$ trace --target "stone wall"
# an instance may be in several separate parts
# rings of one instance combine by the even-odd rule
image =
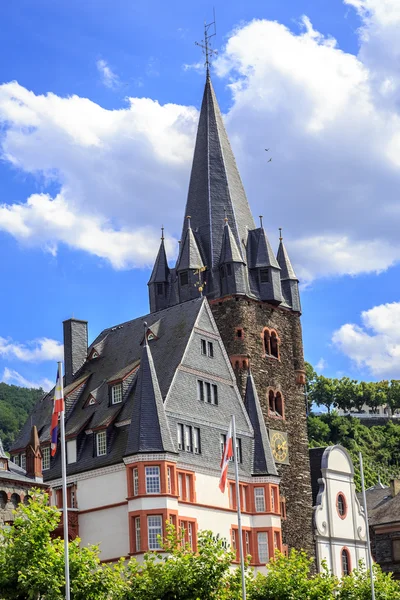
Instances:
[[[301,325],[299,315],[291,311],[239,297],[231,297],[226,299],[210,302],[212,311],[229,356],[234,357],[233,366],[239,362],[239,368],[235,369],[238,385],[242,395],[244,395],[247,372],[243,365],[243,360],[238,361],[236,357],[248,357],[262,407],[267,428],[288,432],[289,464],[276,464],[281,478],[280,494],[286,498],[287,520],[282,523],[283,541],[290,548],[305,549],[311,556],[315,554],[312,525],[312,501],[304,388],[304,363]],[[263,328],[275,329],[279,338],[279,359],[265,355],[263,339]],[[270,388],[281,392],[284,399],[284,419],[268,415],[268,392]],[[237,337],[237,329],[242,329],[242,337]]]
[[[22,488],[18,485],[13,485],[12,482],[5,482],[0,479],[0,527],[4,524],[13,521],[15,517],[12,510],[15,510],[20,502],[26,501],[28,494],[28,489]]]

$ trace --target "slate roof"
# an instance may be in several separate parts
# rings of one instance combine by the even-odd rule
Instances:
[[[366,495],[368,515],[369,525],[375,525],[393,522],[400,521],[400,494],[393,498],[391,492],[391,488],[380,484],[378,484],[366,490]],[[362,506],[363,504],[362,493],[357,493],[357,496]]]
[[[164,242],[164,237],[162,237],[159,250],[156,259],[150,279],[148,283],[153,283],[160,282],[158,283],[167,282],[169,277],[170,271],[167,260]]]
[[[251,371],[249,369],[247,379],[245,397],[244,401],[254,432],[253,472],[254,475],[268,474],[271,475],[278,475],[272,453],[259,399]]]
[[[218,265],[221,252],[225,211],[233,232],[238,248],[247,238],[247,231],[255,228],[254,222],[224,125],[222,117],[209,75],[207,75],[200,115],[185,214],[191,216],[191,225],[194,231],[198,233],[203,245],[205,253],[205,265],[210,269]],[[183,241],[187,228],[187,220],[185,219],[182,235]]]
[[[97,347],[105,340],[102,354],[97,358],[86,361],[76,376],[75,383],[80,380],[79,392],[66,423],[66,438],[77,436],[77,463],[68,465],[68,475],[121,462],[126,453],[128,440],[129,426],[123,423],[132,417],[135,395],[138,388],[140,368],[132,371],[133,366],[143,360],[143,321],[147,322],[149,329],[158,321],[159,339],[149,342],[154,367],[159,383],[159,393],[164,400],[181,359],[204,299],[198,298],[127,322],[104,330],[94,341],[89,348],[88,355],[93,347]],[[41,444],[51,441],[49,432],[53,397],[52,391],[37,403],[11,450],[15,452],[29,444],[31,431],[30,422],[37,424]],[[114,425],[108,429],[109,433],[108,444],[110,451],[106,456],[95,456],[93,436],[84,432],[103,428],[110,424]],[[110,404],[109,399],[108,380],[112,381],[125,372],[129,372],[124,381],[123,403],[114,405]],[[60,454],[58,450],[49,470],[44,471],[45,480],[61,477]],[[96,399],[96,404],[87,406],[87,400],[92,393]],[[74,381],[69,388],[73,388]]]
[[[126,455],[151,452],[176,452],[172,441],[156,372],[150,348],[145,335],[134,398],[133,409],[126,451]]]
[[[249,268],[269,267],[270,266],[280,270],[280,267],[267,237],[264,229],[261,227],[249,232],[249,236],[247,248],[248,262]]]
[[[186,231],[177,261],[176,266],[176,270],[179,271],[191,269],[198,269],[203,267],[203,261],[194,235],[189,223],[189,225]]]
[[[295,273],[290,260],[286,249],[282,239],[281,238],[280,242],[277,255],[277,260],[281,269],[281,280],[294,280],[298,281],[297,277]]]
[[[235,262],[244,263],[242,255],[238,247],[234,236],[228,222],[226,222],[224,227],[220,260],[220,264],[231,262]]]

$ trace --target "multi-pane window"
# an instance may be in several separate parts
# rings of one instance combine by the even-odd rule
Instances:
[[[218,388],[216,384],[212,384],[208,382],[204,382],[203,380],[197,380],[198,400],[204,401],[210,404],[218,405]]]
[[[70,500],[70,507],[73,508],[77,508],[76,494],[76,490],[74,486],[73,485],[70,489],[70,494],[69,492]]]
[[[207,345],[206,340],[202,339],[201,340],[201,354],[206,355],[207,353]]]
[[[257,535],[258,549],[258,553],[259,563],[263,564],[267,563],[269,558],[268,543],[267,532],[258,532]]]
[[[194,477],[192,473],[178,472],[178,492],[180,501],[190,502],[194,502]]]
[[[275,489],[273,488],[272,487],[270,492],[271,498],[271,511],[275,512],[274,511],[276,510],[275,501]]]
[[[156,494],[160,493],[161,489],[160,482],[160,470],[159,466],[145,466],[146,486],[146,494]]]
[[[266,508],[265,507],[265,491],[264,487],[257,487],[259,488],[254,488],[255,506],[256,513],[257,512],[265,512]]]
[[[232,549],[235,553],[237,551],[237,547],[236,530],[234,529],[232,529]]]
[[[20,464],[20,459],[19,455],[16,455],[12,457],[13,462],[17,465],[19,466]]]
[[[140,521],[140,517],[136,517],[135,520],[135,546],[136,552],[140,552],[141,548],[141,536]]]
[[[200,429],[189,425],[178,424],[177,428],[178,436],[178,449],[193,453],[199,454],[201,453],[200,438]]]
[[[343,548],[341,553],[342,563],[342,572],[344,576],[346,576],[350,574],[350,559],[348,550],[345,548]]]
[[[46,470],[50,469],[50,447],[48,446],[42,448],[42,470]]]
[[[97,456],[103,456],[107,454],[107,444],[106,431],[101,431],[96,434],[96,444]]]
[[[139,494],[139,477],[138,468],[134,468],[133,471],[133,495],[136,496]]]
[[[171,467],[168,466],[167,469],[167,491],[170,495],[172,492],[172,471]]]
[[[245,552],[246,556],[251,555],[250,539],[250,535],[249,531],[245,531],[244,535],[245,539]]]
[[[24,453],[21,454],[21,459],[20,464],[21,468],[26,469],[26,454]]]
[[[113,404],[117,404],[122,402],[122,383],[118,383],[120,384],[113,385],[111,389],[111,403]]]
[[[236,454],[237,462],[240,463],[242,462],[242,453],[241,440],[240,438],[236,438]],[[221,434],[220,443],[221,452],[221,456],[223,456],[225,446],[226,442],[226,434]],[[233,461],[233,456],[228,460]]]
[[[193,544],[193,524],[190,522],[188,522],[188,533],[187,531],[188,542],[190,549],[192,550],[194,549]]]
[[[148,546],[149,550],[161,550],[160,539],[158,538],[162,537],[162,516],[147,516],[148,526]]]
[[[178,489],[179,497],[180,499],[184,499],[183,486],[183,477],[184,477],[182,473],[179,473],[178,476]]]

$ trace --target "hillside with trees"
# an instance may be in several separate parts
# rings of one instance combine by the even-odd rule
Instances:
[[[392,413],[400,409],[400,380],[373,382],[362,382],[345,377],[337,379],[317,375],[311,365],[307,364],[307,398],[309,407],[308,426],[310,448],[338,444],[345,447],[350,453],[356,469],[356,484],[359,489],[358,456],[360,450],[363,454],[365,475],[367,487],[374,485],[380,480],[384,484],[389,484],[390,478],[400,478],[400,420],[389,420],[383,425],[367,426],[361,423],[359,418],[349,415],[340,417],[335,409],[358,412],[362,410],[363,405],[367,404],[372,411],[376,413],[378,406],[387,405]],[[327,413],[315,415],[315,407],[325,407]]]
[[[44,392],[42,389],[30,389],[4,383],[0,383],[0,437],[6,450],[8,450],[27,418],[31,410],[37,401],[43,396]]]

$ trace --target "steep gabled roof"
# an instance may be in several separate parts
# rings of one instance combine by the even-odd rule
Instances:
[[[189,225],[186,231],[178,258],[176,266],[176,270],[179,271],[191,269],[198,269],[203,267],[203,261],[194,235],[189,222]]]
[[[149,280],[149,284],[158,282],[160,283],[168,281],[170,270],[168,266],[167,258],[165,248],[164,241],[164,237],[162,237],[159,250],[156,259],[151,276]]]
[[[224,227],[222,242],[221,254],[220,259],[220,264],[231,262],[237,262],[244,263],[242,255],[239,249],[234,236],[227,220]]]
[[[151,352],[145,335],[137,382],[134,395],[133,408],[126,450],[126,455],[150,452],[176,452],[172,441],[156,372]],[[145,326],[147,331],[147,322]]]
[[[248,258],[249,268],[269,267],[269,266],[280,269],[280,265],[278,263],[264,229],[261,227],[250,232],[247,246],[248,250]]]
[[[282,239],[281,238],[280,242],[277,255],[277,260],[281,269],[281,280],[294,280],[298,281],[297,277],[295,273],[290,260]]]
[[[259,399],[251,371],[249,369],[248,373],[245,396],[245,406],[249,416],[254,432],[254,443],[253,472],[256,475],[266,474],[273,475],[278,475],[272,453]]]
[[[231,225],[234,237],[239,248],[247,238],[247,231],[255,228],[254,222],[224,125],[222,117],[209,75],[207,75],[199,121],[185,214],[191,216],[193,229],[199,236],[204,249],[206,266],[210,269],[218,265],[220,259],[223,233],[223,225],[225,214]],[[187,225],[186,218],[181,236],[184,240]]]

